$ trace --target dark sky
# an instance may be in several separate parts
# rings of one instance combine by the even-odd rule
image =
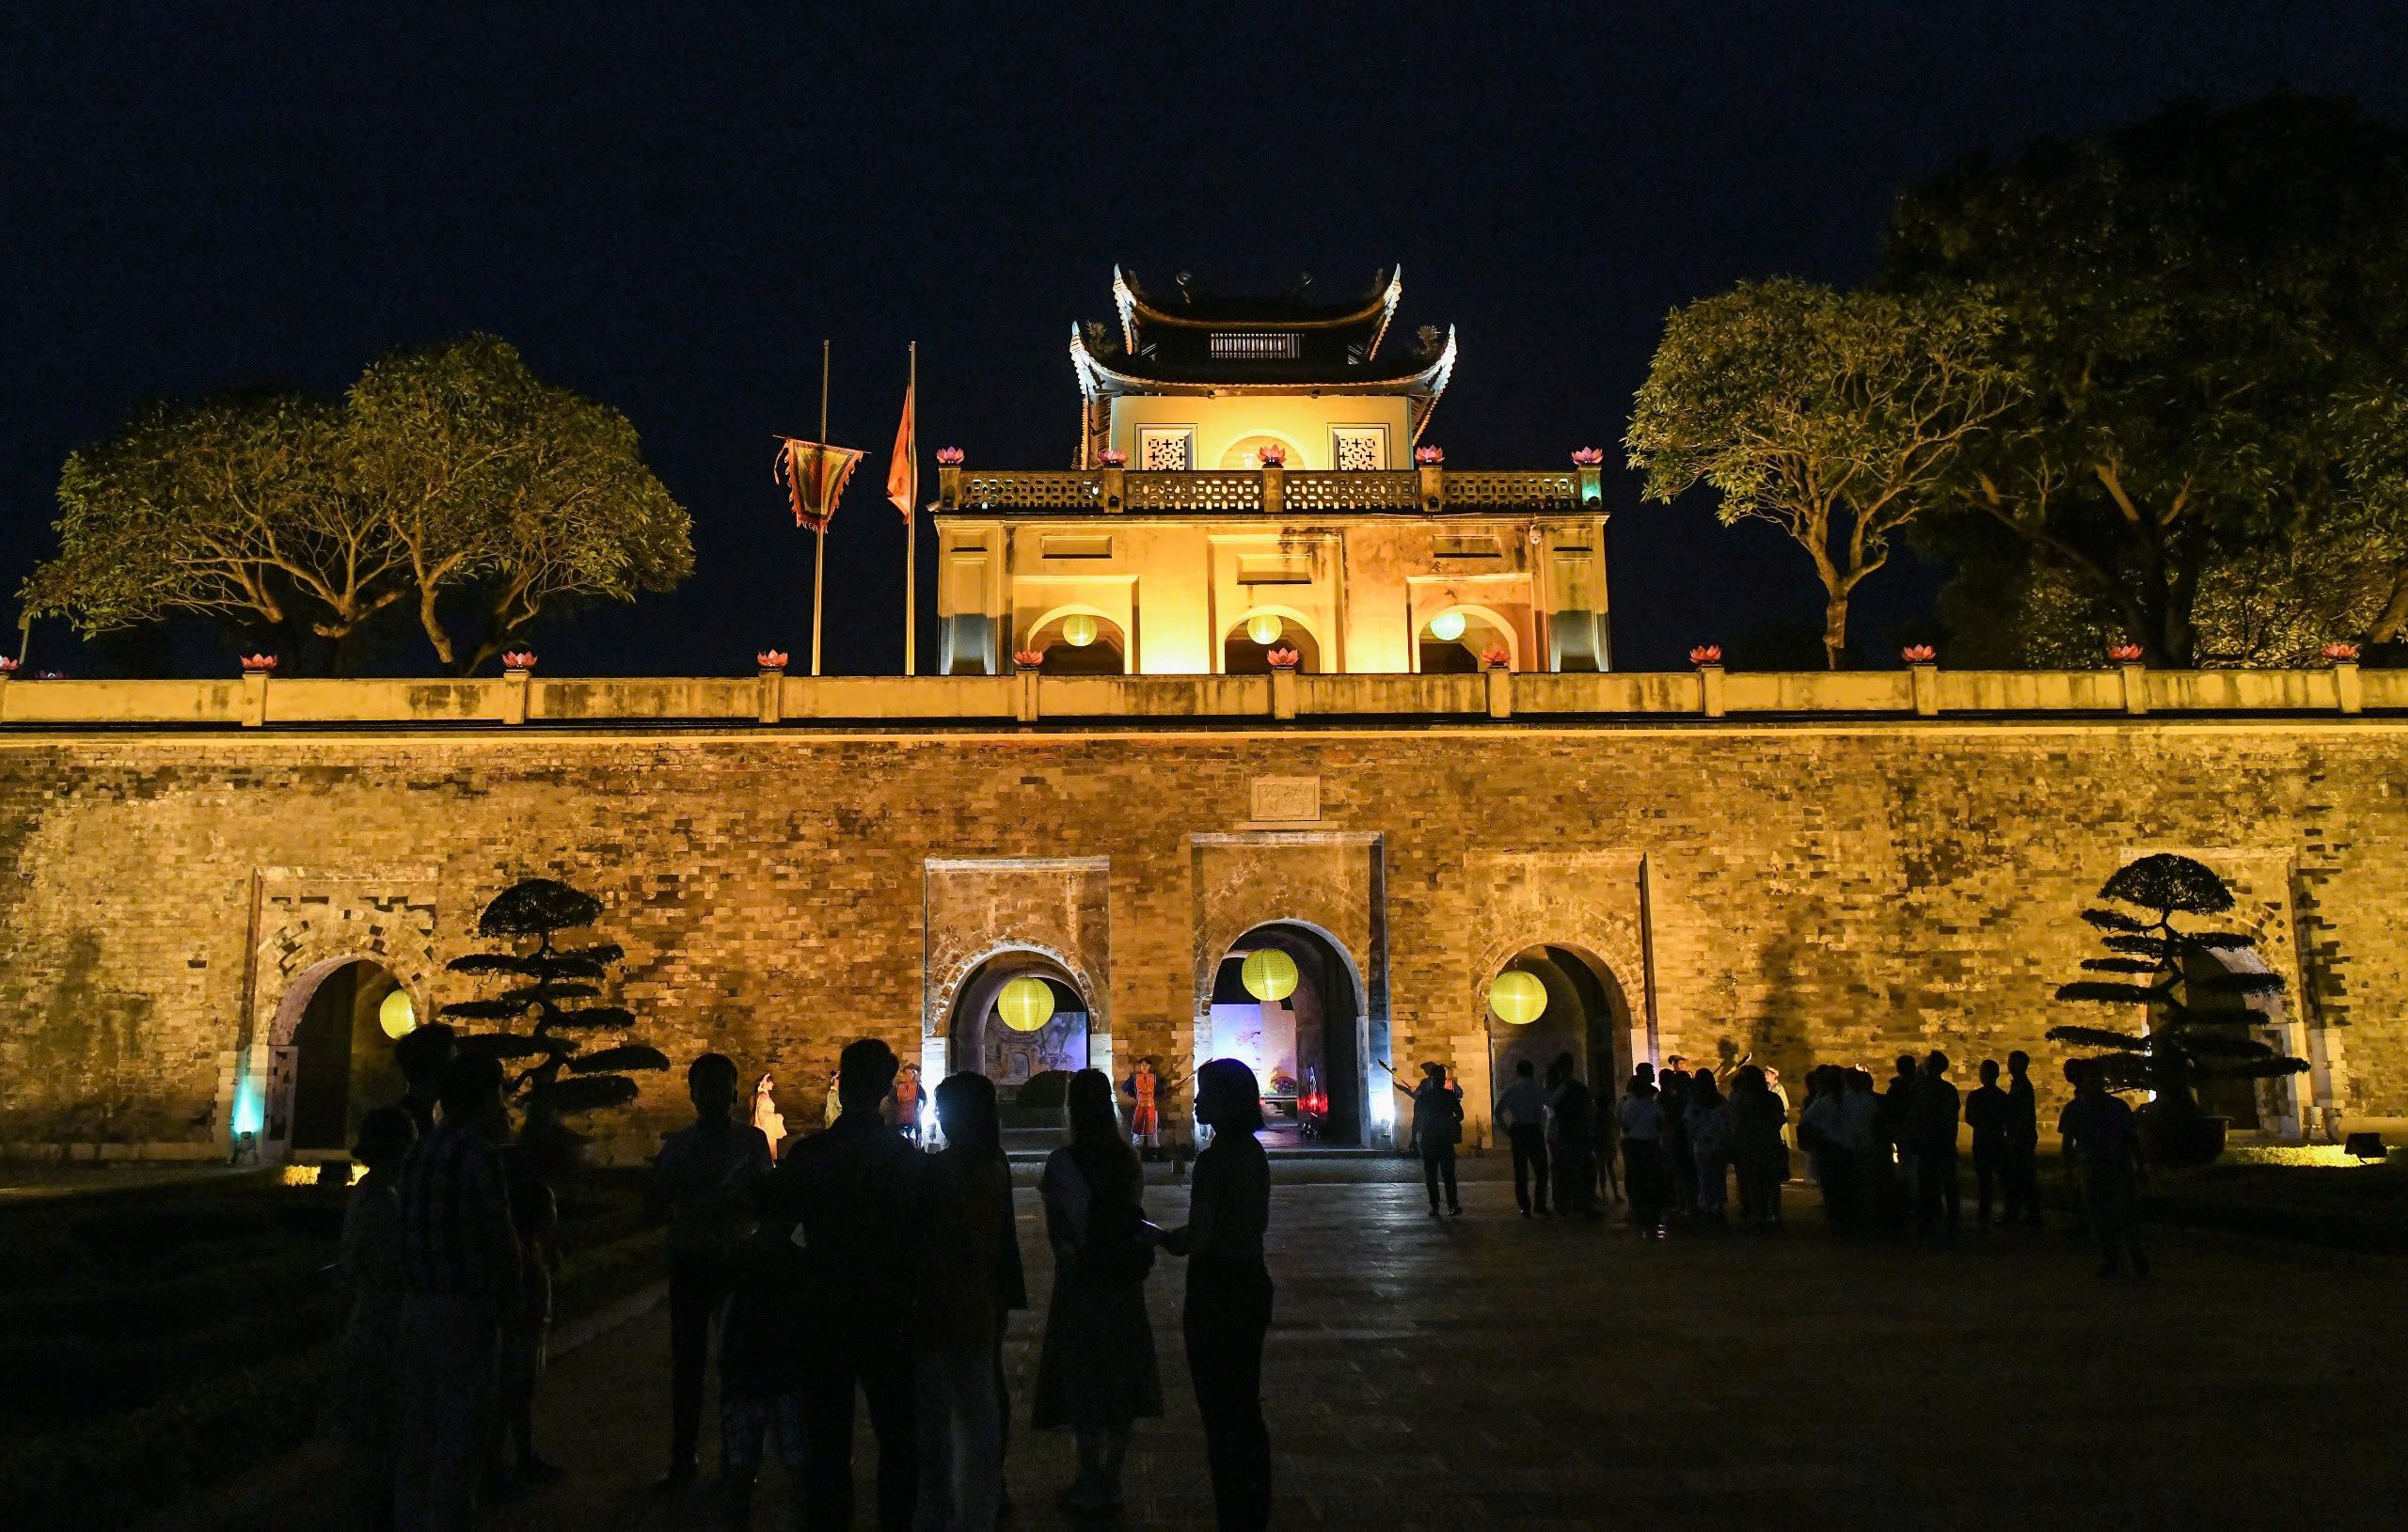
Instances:
[[[2117,123],[2184,93],[2228,100],[2289,85],[2408,114],[2408,26],[2385,5],[1463,6],[860,8],[850,20],[793,8],[93,4],[51,0],[0,19],[0,571],[8,591],[47,550],[58,462],[145,398],[271,381],[335,392],[383,349],[486,328],[516,343],[539,375],[616,404],[637,423],[653,467],[694,514],[697,573],[682,591],[541,634],[547,670],[736,673],[763,642],[807,647],[809,555],[768,477],[770,436],[813,423],[819,339],[835,341],[832,436],[886,455],[910,339],[922,342],[922,438],[995,466],[1063,466],[1075,440],[1069,323],[1105,315],[1114,261],[1159,282],[1185,268],[1212,286],[1352,290],[1401,261],[1407,324],[1456,324],[1464,355],[1431,433],[1456,466],[1553,467],[1574,445],[1615,446],[1666,309],[1744,278],[1784,273],[1846,283],[1866,274],[1891,197],[1965,150]],[[1703,506],[1645,507],[1619,482],[1610,551],[1618,663],[1657,669],[1711,637],[1747,663],[1746,636],[1817,609],[1804,558],[1766,529],[1722,531]],[[830,542],[830,670],[892,671],[899,662],[900,522],[871,482],[854,486]],[[1928,574],[1877,576],[1858,630],[1882,647],[1928,603]],[[112,662],[42,630],[36,659],[101,674]],[[414,640],[389,664],[428,664]]]

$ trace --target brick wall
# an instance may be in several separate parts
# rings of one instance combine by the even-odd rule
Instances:
[[[1170,733],[400,733],[0,736],[0,1143],[207,1151],[227,1131],[230,1051],[249,1060],[313,969],[350,952],[386,961],[427,1014],[480,990],[440,966],[467,950],[482,904],[518,877],[558,876],[603,898],[599,934],[628,949],[614,990],[673,1059],[713,1048],[795,1082],[820,1080],[843,1040],[877,1033],[913,1057],[969,960],[1020,943],[1062,955],[1102,991],[1098,1012],[1117,1059],[1191,1050],[1206,967],[1259,920],[1303,920],[1346,947],[1401,1059],[1457,1057],[1495,968],[1529,942],[1575,947],[1611,972],[1637,1036],[1698,1059],[1751,1050],[1794,1073],[1826,1058],[1866,1062],[1937,1044],[1970,1058],[2026,1047],[2053,1081],[2049,990],[2095,950],[2076,911],[2120,862],[2145,850],[2183,849],[2226,874],[2294,1007],[2344,1040],[2341,1092],[2351,1112],[2408,1115],[2408,971],[2399,936],[2408,892],[2408,724],[2373,719],[2216,723],[2153,719],[2054,724],[1910,722]],[[1257,777],[1318,777],[1319,820],[1267,828],[1250,820]],[[668,1075],[607,1129],[632,1147],[677,1116],[683,1080]]]

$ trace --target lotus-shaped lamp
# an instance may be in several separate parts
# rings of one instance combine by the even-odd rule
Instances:
[[[1040,667],[1045,655],[1041,650],[1027,649],[1016,651],[1013,655],[1014,665],[1022,670],[1035,670]]]
[[[1101,466],[1109,468],[1124,467],[1128,461],[1127,453],[1117,449],[1106,448],[1099,450],[1098,459]]]
[[[1501,670],[1509,667],[1511,659],[1509,651],[1500,645],[1484,650],[1481,655],[1483,665],[1489,669]]]
[[[503,653],[502,659],[506,671],[524,671],[531,670],[537,662],[538,655],[533,652],[522,650],[513,650]]]
[[[1937,652],[1933,645],[1919,643],[1906,646],[1901,652],[1901,658],[1910,664],[1931,664],[1937,661]]]
[[[1600,466],[1604,461],[1604,450],[1594,447],[1583,447],[1572,450],[1571,460],[1575,466],[1584,467]]]
[[[276,655],[261,653],[242,656],[239,662],[244,673],[271,673],[277,668],[278,658]]]
[[[945,446],[938,448],[935,454],[936,462],[942,466],[958,466],[965,461],[963,450],[957,446]]]
[[[789,665],[790,656],[787,652],[772,648],[764,650],[756,655],[756,661],[761,669],[767,671],[783,671]]]
[[[1270,666],[1276,670],[1295,670],[1300,662],[1300,654],[1295,648],[1285,646],[1277,646],[1267,651],[1265,657]]]
[[[1263,467],[1283,467],[1286,462],[1287,450],[1284,445],[1276,442],[1266,442],[1258,449],[1258,456]]]
[[[1719,644],[1704,644],[1693,647],[1688,654],[1688,657],[1693,666],[1703,667],[1722,664],[1723,653]]]
[[[2107,651],[2108,658],[2119,664],[2131,664],[2140,662],[2145,655],[2141,645],[2130,642],[2119,642],[2109,647]]]
[[[1414,448],[1413,457],[1416,464],[1424,466],[1434,466],[1442,465],[1444,461],[1444,450],[1436,445],[1424,445]]]
[[[0,655],[0,676],[7,676],[14,673],[19,669],[19,663],[15,658],[5,655]]]
[[[2332,662],[2355,662],[2360,656],[2359,646],[2352,641],[2336,641],[2323,646],[2321,652],[2323,658]]]

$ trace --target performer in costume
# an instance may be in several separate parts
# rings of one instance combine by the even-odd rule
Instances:
[[[765,1072],[756,1082],[752,1096],[752,1119],[753,1126],[762,1131],[768,1142],[773,1159],[785,1133],[784,1120],[777,1106],[773,1093],[774,1083],[772,1074]]]
[[[1160,1147],[1160,1129],[1157,1101],[1159,1082],[1153,1059],[1149,1056],[1139,1059],[1132,1075],[1121,1082],[1122,1093],[1132,1098],[1133,1103],[1130,1119],[1133,1143],[1147,1159],[1157,1158]]]

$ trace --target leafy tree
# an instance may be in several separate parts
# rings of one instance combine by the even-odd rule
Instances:
[[[1893,539],[1941,491],[1969,445],[2015,400],[2017,385],[1992,356],[2000,317],[1979,300],[1953,295],[1845,294],[1809,283],[1781,278],[1695,302],[1671,314],[1624,438],[1631,466],[1644,471],[1646,497],[1667,503],[1702,482],[1719,495],[1717,513],[1726,526],[1752,517],[1775,524],[1808,553],[1825,593],[1822,648],[1830,669],[1844,663],[1850,596],[1893,553]]]
[[[581,597],[631,601],[639,592],[671,590],[691,572],[690,520],[642,460],[635,430],[621,413],[537,381],[513,348],[491,336],[474,335],[442,347],[392,354],[372,366],[349,392],[346,410],[345,473],[408,563],[418,620],[442,664],[467,675],[509,645],[555,601]]]
[[[2011,165],[1974,155],[1899,203],[1888,238],[1888,282],[1899,292],[1980,293],[2004,312],[2004,349],[2026,387],[2016,407],[1963,454],[1954,506],[2007,536],[1969,536],[1956,516],[1925,518],[1918,532],[1972,589],[2063,584],[2160,665],[2190,666],[2212,652],[2213,609],[2274,566],[2383,558],[2346,501],[2349,433],[2331,402],[2395,394],[2408,322],[2408,136],[2337,102],[2280,96],[2224,110],[2185,103],[2115,133],[2036,144]]]
[[[2083,960],[2083,970],[2122,977],[2077,980],[2058,987],[2054,997],[2063,1002],[2147,1007],[2147,1020],[2140,1033],[2083,1025],[2061,1025],[2047,1032],[2049,1039],[2103,1050],[2093,1057],[2110,1090],[2155,1092],[2155,1109],[2178,1117],[2197,1115],[2196,1086],[2207,1080],[2277,1078],[2305,1069],[2305,1060],[2276,1056],[2269,1046],[2245,1035],[2228,1008],[2217,1008],[2212,1001],[2278,991],[2283,980],[2273,972],[2231,971],[2220,955],[2254,945],[2249,936],[2226,931],[2180,929],[2174,917],[2221,915],[2235,905],[2231,892],[2211,869],[2188,857],[2162,852],[2142,858],[2118,870],[2101,888],[2099,897],[2131,909],[2101,906],[2084,909],[2083,919],[2101,931],[2108,955]]]
[[[464,1034],[459,1047],[523,1066],[508,1080],[508,1092],[535,1114],[583,1112],[625,1104],[639,1093],[632,1072],[665,1070],[670,1063],[657,1050],[624,1042],[585,1051],[584,1035],[627,1030],[636,1020],[625,1007],[562,1003],[598,998],[608,965],[622,960],[625,949],[611,941],[563,950],[553,945],[559,932],[591,925],[600,913],[600,901],[560,881],[530,878],[506,889],[484,908],[479,923],[479,936],[518,943],[532,939],[534,950],[469,955],[447,963],[450,972],[511,979],[516,986],[497,997],[446,1004],[443,1015],[490,1023],[532,1020],[524,1030]]]
[[[334,470],[342,424],[339,410],[298,395],[269,393],[216,396],[188,404],[156,404],[140,411],[118,436],[69,455],[59,480],[60,553],[36,570],[21,592],[27,616],[63,616],[87,636],[188,612],[341,641],[404,593],[400,562],[359,500],[345,493]]]

